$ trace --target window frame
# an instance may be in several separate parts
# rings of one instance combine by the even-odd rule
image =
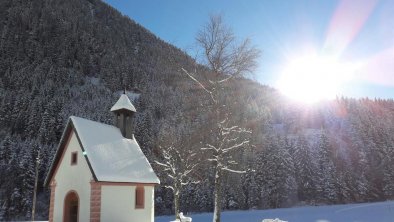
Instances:
[[[144,186],[136,186],[135,191],[135,209],[144,209],[145,207],[145,191]]]
[[[71,166],[77,165],[78,163],[78,151],[73,151],[75,152],[71,152],[71,158],[70,162]]]

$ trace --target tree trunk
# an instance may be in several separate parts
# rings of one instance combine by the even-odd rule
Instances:
[[[214,211],[213,222],[220,222],[221,212],[221,202],[222,198],[221,189],[221,171],[220,167],[217,167],[216,172],[215,179],[214,198]]]
[[[179,202],[180,196],[179,198],[180,194],[180,189],[178,185],[177,185],[173,188],[175,188],[173,192],[174,194],[174,201],[175,219],[180,219],[179,214],[180,206]]]
[[[175,219],[180,219],[179,214],[179,194],[176,194],[176,192],[174,192],[174,198],[175,214]]]

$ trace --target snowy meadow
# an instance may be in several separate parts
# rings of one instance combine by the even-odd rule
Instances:
[[[264,219],[275,218],[290,222],[369,222],[373,221],[378,222],[394,222],[394,201],[388,201],[386,202],[370,203],[341,205],[321,206],[312,207],[314,206],[277,209],[265,210],[233,211],[227,211],[222,213],[222,222],[260,222]],[[193,222],[206,222],[212,220],[212,213],[204,213],[200,214],[195,214],[187,215],[192,217]],[[160,216],[155,218],[155,222],[168,222],[173,220],[173,216]]]

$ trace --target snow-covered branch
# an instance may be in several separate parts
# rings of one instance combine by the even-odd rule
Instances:
[[[235,170],[225,167],[223,168],[222,169],[222,170],[227,171],[233,173],[238,173],[238,174],[242,173],[246,173],[246,171]]]
[[[212,91],[208,90],[205,86],[192,75],[186,70],[183,68],[181,68],[185,73],[205,91],[208,93],[213,101],[214,102],[216,103],[217,102],[213,95]]]
[[[223,149],[223,153],[226,153],[232,150],[243,146],[249,143],[249,140],[245,140],[240,143],[234,145],[227,148]]]

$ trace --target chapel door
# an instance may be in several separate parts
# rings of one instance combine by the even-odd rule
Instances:
[[[68,193],[65,199],[64,210],[64,222],[78,222],[79,204],[79,200],[78,196],[75,192],[72,192]]]

